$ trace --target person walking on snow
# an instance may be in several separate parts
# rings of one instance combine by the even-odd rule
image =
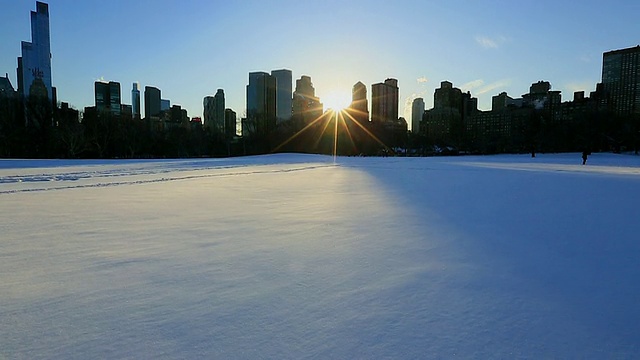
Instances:
[[[589,154],[588,153],[586,150],[582,152],[582,160],[583,160],[582,164],[585,165]]]

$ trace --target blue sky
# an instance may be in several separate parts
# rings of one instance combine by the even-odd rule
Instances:
[[[624,0],[575,2],[542,0],[535,2],[450,0],[444,1],[231,1],[115,0],[105,1],[49,0],[50,13],[53,83],[58,88],[59,100],[68,102],[77,108],[93,105],[93,82],[98,78],[122,83],[123,101],[130,104],[131,82],[160,87],[163,97],[188,109],[190,117],[202,115],[202,98],[224,88],[227,105],[242,116],[245,109],[245,89],[250,71],[267,71],[283,68],[292,69],[295,80],[302,75],[310,75],[319,97],[335,92],[350,94],[352,85],[360,80],[367,85],[369,94],[371,84],[393,77],[399,80],[401,109],[415,97],[424,97],[428,108],[432,106],[434,89],[445,79],[478,97],[480,109],[490,110],[491,97],[503,91],[515,98],[527,92],[531,83],[541,80],[550,81],[553,89],[562,91],[564,101],[571,99],[575,90],[591,91],[601,79],[602,52],[640,44],[638,20],[640,2]],[[7,73],[15,87],[16,58],[20,55],[20,40],[30,41],[30,11],[35,10],[35,0],[0,0],[0,73]]]

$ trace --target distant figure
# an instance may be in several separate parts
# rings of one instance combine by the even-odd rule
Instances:
[[[585,151],[582,152],[582,160],[583,160],[582,164],[585,165],[589,154],[589,152],[585,150]]]

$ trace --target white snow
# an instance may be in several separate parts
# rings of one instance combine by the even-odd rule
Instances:
[[[351,158],[281,154],[246,158],[134,161],[66,161],[0,160],[0,359],[177,358],[255,359],[450,358],[635,358],[640,354],[640,203],[640,156],[593,154],[583,167],[579,154],[436,158]]]

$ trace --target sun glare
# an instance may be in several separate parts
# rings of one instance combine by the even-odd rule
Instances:
[[[340,111],[350,106],[351,100],[351,95],[347,92],[336,91],[332,91],[320,98],[321,102],[325,105],[325,109],[332,109],[335,111]]]

